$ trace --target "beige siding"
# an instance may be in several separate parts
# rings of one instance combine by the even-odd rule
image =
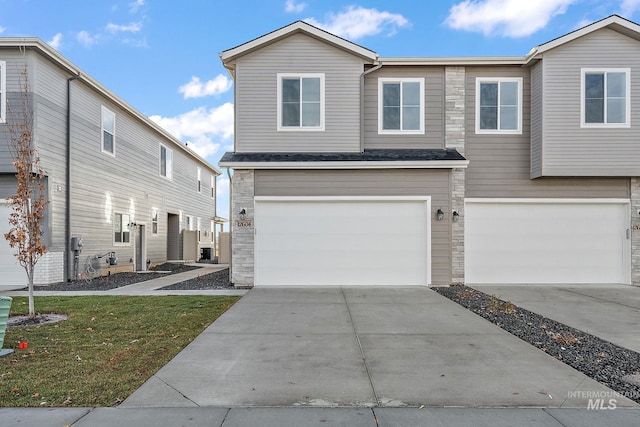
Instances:
[[[451,280],[451,263],[450,220],[437,221],[433,216],[435,211],[440,208],[445,212],[450,212],[450,170],[381,170],[371,171],[361,170],[273,171],[255,170],[255,196],[414,196],[431,196],[432,207],[432,284],[449,284]],[[380,227],[394,227],[394,219],[390,217],[388,222],[380,225]]]
[[[640,42],[609,29],[602,29],[545,53],[543,58],[544,66],[544,129],[542,174],[548,176],[627,176],[640,175],[640,151],[637,146],[640,135],[640,105],[637,101],[640,97]],[[606,129],[580,128],[580,96],[581,68],[631,68],[631,128],[623,129]]]
[[[490,197],[494,198],[539,197],[629,197],[628,180],[623,179],[549,178],[530,180],[530,107],[531,103],[529,69],[519,67],[495,69],[467,67],[466,137],[465,155],[470,162],[466,175],[466,197]],[[513,77],[523,77],[523,135],[479,135],[475,133],[475,114],[476,80],[477,76]]]
[[[530,174],[532,178],[541,176],[543,145],[543,124],[542,120],[543,110],[543,72],[544,62],[539,62],[531,68],[531,167]]]
[[[236,152],[360,152],[360,83],[363,66],[362,59],[303,34],[296,34],[237,59],[235,84],[236,106]],[[325,73],[325,131],[277,131],[277,73]]]
[[[365,149],[419,149],[444,148],[444,88],[445,84],[444,67],[384,67],[365,76],[365,104],[364,115],[365,137],[364,145]],[[378,127],[379,104],[378,95],[378,78],[425,78],[424,90],[425,108],[424,115],[425,133],[421,135],[398,135],[378,134]]]

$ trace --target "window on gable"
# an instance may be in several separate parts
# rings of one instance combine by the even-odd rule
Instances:
[[[168,179],[172,179],[172,173],[173,161],[172,150],[171,150],[162,144],[160,144],[160,162],[159,171],[160,175]]]
[[[116,213],[114,215],[114,243],[119,244],[130,244],[130,217],[128,214]]]
[[[278,74],[278,130],[324,130],[324,74]]]
[[[478,78],[476,81],[476,133],[505,133],[518,134],[522,133],[522,78]]]
[[[111,155],[115,155],[115,113],[114,113],[103,106],[102,109],[102,151]]]
[[[0,123],[5,123],[6,121],[6,61],[0,61]]]
[[[152,208],[151,213],[152,232],[153,236],[158,234],[158,209],[156,208]]]
[[[582,92],[581,108],[582,112],[581,123],[582,127],[629,127],[630,91],[630,69],[582,69]]]
[[[420,134],[424,133],[424,78],[405,78],[401,79],[385,78],[379,78],[379,85],[378,95],[379,103],[379,133],[405,133]]]

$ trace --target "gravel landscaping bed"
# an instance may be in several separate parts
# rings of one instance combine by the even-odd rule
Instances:
[[[512,334],[608,387],[636,402],[640,403],[640,353],[616,345],[584,332],[526,310],[466,286],[452,286],[450,287],[434,287],[433,290],[479,315]]]
[[[148,272],[137,273],[135,272],[127,272],[117,273],[106,276],[102,276],[94,278],[89,281],[83,280],[77,280],[69,282],[64,282],[43,286],[35,286],[33,290],[48,291],[105,291],[156,278],[200,268],[196,266],[190,266],[182,264],[166,263],[154,267]],[[21,290],[28,290],[26,288]]]
[[[229,281],[229,269],[228,268],[212,273],[203,275],[193,279],[171,285],[160,289],[161,290],[203,290],[226,289],[250,289],[250,287],[234,287]]]

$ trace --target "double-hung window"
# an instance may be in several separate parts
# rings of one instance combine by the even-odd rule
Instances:
[[[0,123],[5,123],[6,121],[6,61],[0,61]]]
[[[210,178],[211,199],[215,199],[215,179],[216,179],[215,175],[211,175]]]
[[[151,213],[152,235],[157,235],[158,233],[158,209],[156,208],[152,208]]]
[[[159,171],[160,175],[168,179],[172,179],[173,154],[172,150],[171,150],[164,145],[160,143],[160,160]]]
[[[114,244],[130,244],[130,217],[128,214],[116,213],[114,215]]]
[[[608,69],[597,69],[583,68],[581,72],[581,127],[630,127],[629,117],[630,105],[630,69],[626,68]]]
[[[424,78],[378,78],[378,95],[379,105],[378,130],[380,134],[424,134]]]
[[[324,74],[287,74],[279,73],[277,77],[277,103],[277,129],[281,131],[324,131]]]
[[[197,167],[197,190],[199,194],[202,190],[201,170],[201,168],[199,167]]]
[[[522,78],[476,78],[476,133],[497,133],[518,134],[522,134]]]
[[[115,113],[106,108],[107,107],[102,106],[102,112],[101,116],[102,126],[102,150],[103,152],[111,155],[115,155]]]

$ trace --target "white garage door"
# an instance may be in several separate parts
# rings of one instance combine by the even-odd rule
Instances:
[[[614,200],[598,201],[585,199],[573,200],[541,200],[523,199],[494,201],[490,202],[473,199],[465,201],[465,281],[470,284],[499,283],[630,283],[630,242],[628,238],[629,216],[629,200]]]
[[[26,285],[26,274],[24,269],[18,264],[14,255],[14,251],[5,239],[4,234],[9,231],[10,227],[8,219],[12,209],[0,199],[0,273],[2,276],[0,280],[0,285],[5,286],[14,285]]]
[[[430,201],[427,197],[415,198],[294,198],[276,199],[268,197],[256,197],[255,208],[255,285],[428,285],[430,280]]]

